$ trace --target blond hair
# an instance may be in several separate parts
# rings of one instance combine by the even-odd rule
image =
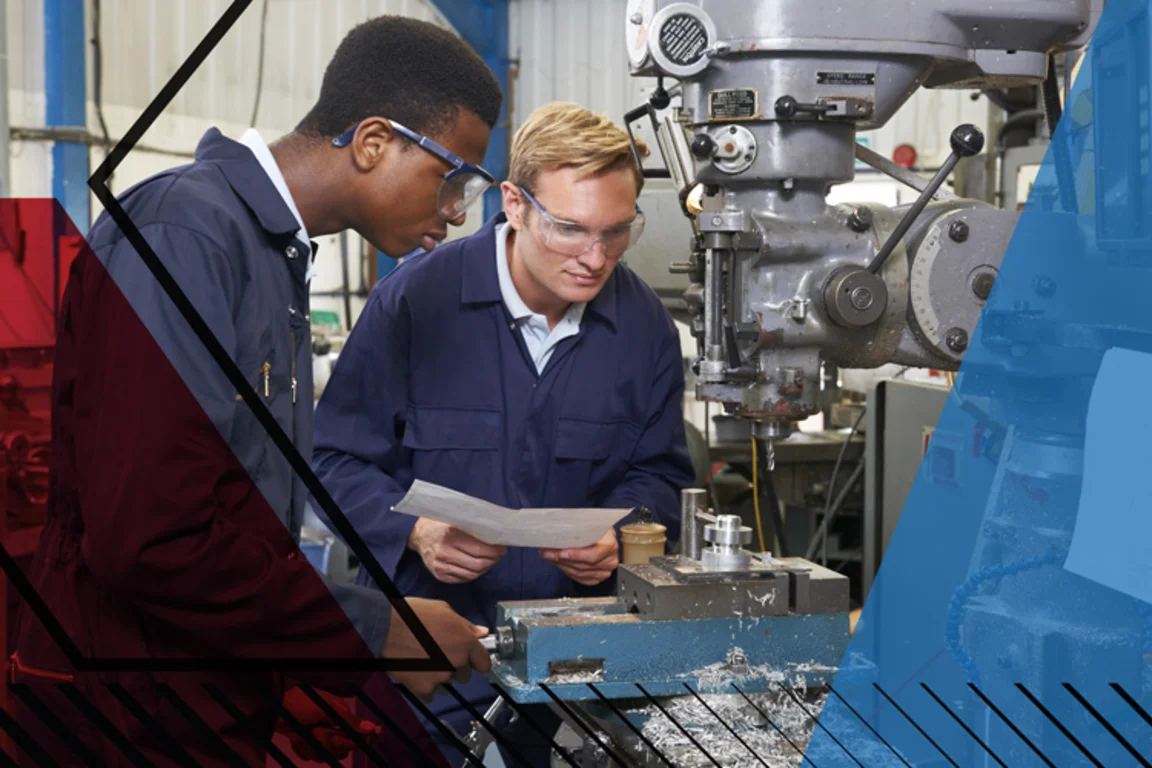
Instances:
[[[643,176],[634,156],[628,134],[603,114],[598,114],[572,103],[555,102],[536,109],[515,134],[511,150],[509,180],[514,184],[531,191],[541,171],[570,167],[576,168],[584,175],[591,176],[623,168],[631,169],[636,179],[638,193],[643,187]],[[642,140],[636,139],[637,150],[643,158],[648,156],[648,148]]]

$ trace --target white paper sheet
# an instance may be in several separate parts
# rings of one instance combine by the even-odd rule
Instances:
[[[1138,385],[1152,378],[1152,355],[1114,347],[1105,354],[1090,398],[1084,452],[1084,469],[1079,512],[1065,569],[1141,600],[1152,603],[1152,560],[1147,553],[1152,539],[1152,516],[1149,512],[1148,436],[1152,431],[1152,401],[1138,394]]]
[[[572,508],[538,508],[510,509],[434,484],[416,480],[402,499],[393,507],[394,511],[450,524],[491,545],[556,548],[589,546],[597,541],[616,523],[629,513],[630,509]]]

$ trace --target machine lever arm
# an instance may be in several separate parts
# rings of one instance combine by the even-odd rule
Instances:
[[[923,210],[962,158],[977,155],[984,147],[984,137],[981,131],[971,124],[964,124],[953,130],[951,137],[952,152],[942,166],[904,216],[869,264],[867,270],[874,275],[880,271],[890,254],[894,251]]]

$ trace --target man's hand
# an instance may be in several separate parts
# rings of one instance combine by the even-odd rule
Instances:
[[[312,737],[338,760],[342,759],[352,751],[355,745],[342,724],[332,720],[299,686],[286,691],[282,702],[285,709],[311,733]],[[369,740],[381,732],[380,726],[365,720],[358,719],[343,699],[325,691],[313,689],[347,725]],[[302,759],[308,761],[323,761],[322,757],[314,753],[302,736],[281,719],[277,721],[276,730],[288,736],[293,751]]]
[[[491,657],[478,640],[488,634],[488,628],[474,625],[459,615],[444,601],[418,598],[405,598],[408,604],[456,670],[454,674],[449,672],[397,672],[390,674],[396,682],[404,685],[422,700],[432,700],[438,685],[454,680],[459,683],[467,682],[474,670],[486,674],[491,668]],[[386,658],[427,658],[427,654],[393,607],[391,621],[382,656]]]
[[[591,586],[608,580],[619,564],[619,546],[615,530],[610,528],[599,541],[587,547],[570,549],[541,549],[540,553],[542,558],[557,565],[563,573],[582,585]]]
[[[467,533],[448,524],[419,517],[410,535],[408,547],[419,554],[427,568],[437,580],[446,583],[462,583],[474,581],[492,567],[507,552],[505,547],[486,544]]]

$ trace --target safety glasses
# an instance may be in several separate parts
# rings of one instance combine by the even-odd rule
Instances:
[[[555,218],[524,188],[518,187],[521,193],[530,201],[540,214],[540,237],[544,245],[550,249],[567,256],[578,257],[587,252],[599,241],[606,256],[610,258],[618,258],[639,240],[644,230],[645,222],[643,213],[637,204],[635,218],[628,222],[599,232],[595,232],[581,224]]]
[[[466,161],[432,140],[393,121],[388,120],[394,131],[414,142],[420,147],[453,165],[453,169],[446,174],[439,190],[437,206],[440,217],[447,222],[456,221],[496,182],[494,177],[482,168]],[[350,144],[357,130],[357,125],[331,141],[335,147],[344,147]]]

